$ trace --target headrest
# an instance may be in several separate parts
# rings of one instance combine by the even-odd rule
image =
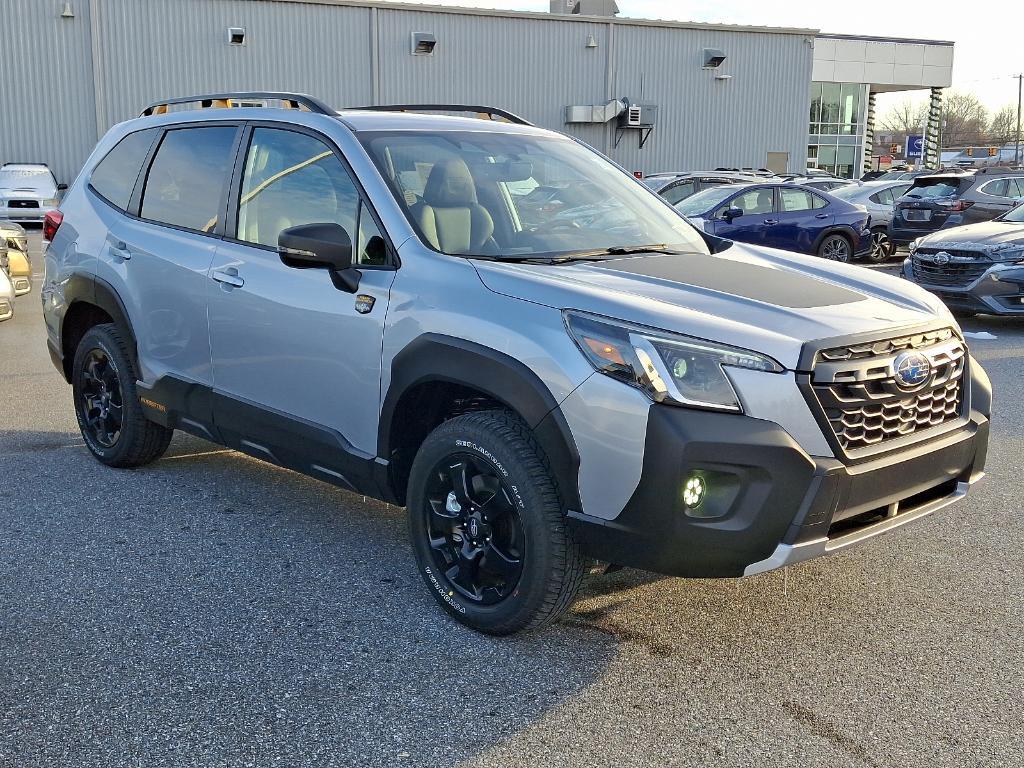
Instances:
[[[457,207],[477,204],[477,197],[473,180],[468,167],[463,160],[456,158],[435,163],[430,173],[424,189],[423,197],[426,204],[433,207]]]

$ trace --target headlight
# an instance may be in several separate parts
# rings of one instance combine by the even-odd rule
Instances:
[[[920,237],[910,242],[908,246],[908,251],[912,254],[916,251],[919,246]]]
[[[739,399],[724,368],[735,367],[780,374],[785,369],[773,359],[750,351],[574,311],[567,310],[563,312],[568,331],[581,351],[596,370],[642,390],[655,402],[719,410],[742,412]]]

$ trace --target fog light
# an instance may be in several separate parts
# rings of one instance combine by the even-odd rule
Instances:
[[[693,508],[699,506],[704,498],[706,490],[706,485],[704,480],[698,476],[691,476],[685,483],[682,496],[685,506]]]

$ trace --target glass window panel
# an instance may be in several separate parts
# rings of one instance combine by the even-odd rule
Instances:
[[[848,146],[839,146],[837,153],[837,163],[842,164],[853,164],[855,156],[855,148]]]
[[[822,86],[822,93],[821,118],[822,122],[833,123],[839,124],[840,120],[841,85],[837,83],[824,83]]]
[[[375,220],[366,208],[365,204],[360,204],[359,232],[355,263],[362,265],[383,265],[387,263],[387,256],[386,243]]]
[[[253,133],[246,159],[239,205],[237,238],[245,241],[276,248],[280,231],[293,226],[316,223],[336,223],[343,227],[351,239],[355,241],[358,195],[351,177],[331,149],[319,139],[292,131],[264,128],[256,128]]]
[[[178,129],[167,131],[148,172],[143,196],[141,214],[142,218],[204,232],[213,231],[222,208],[222,194],[228,173],[236,131],[235,127],[218,126],[212,127]]]
[[[779,187],[780,201],[780,212],[797,212],[811,209],[813,206],[813,197],[808,191],[796,188],[791,188]]]
[[[834,165],[836,161],[837,148],[834,146],[823,145],[819,147],[818,156],[819,164],[827,166]]]
[[[130,197],[144,162],[158,130],[154,128],[129,134],[120,141],[103,159],[94,169],[90,178],[90,186],[110,203],[123,210],[128,207]]]

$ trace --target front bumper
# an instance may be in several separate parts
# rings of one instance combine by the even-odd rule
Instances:
[[[41,206],[38,208],[11,208],[4,205],[0,205],[0,219],[22,223],[40,223],[44,220],[46,213],[55,208]]]
[[[950,309],[955,310],[1001,315],[1024,315],[1024,265],[1002,264],[995,264],[981,275],[965,285],[951,285],[933,284],[915,279],[909,259],[903,263],[902,276],[939,297]]]
[[[741,415],[708,413],[665,406],[651,407],[641,481],[621,514],[611,521],[570,512],[574,533],[587,555],[602,561],[684,577],[736,577],[753,574],[841,550],[926,516],[962,498],[968,486],[982,477],[988,445],[990,388],[977,364],[971,366],[973,399],[980,406],[959,429],[868,461],[849,465],[832,458],[812,458],[777,424]],[[709,490],[698,509],[687,509],[680,493],[687,479],[695,475],[704,477]]]

